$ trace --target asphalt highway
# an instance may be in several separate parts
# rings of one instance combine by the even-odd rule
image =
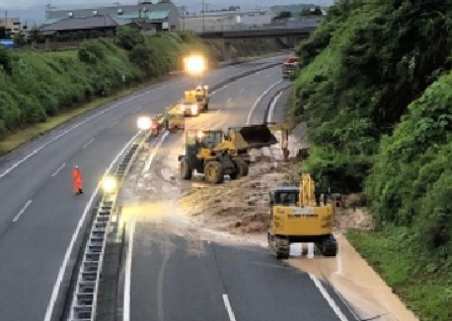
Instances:
[[[183,152],[183,135],[179,133],[159,137],[152,144],[153,148],[142,174],[151,185],[147,187],[146,203],[134,205],[133,215],[124,218],[129,226],[127,236],[127,257],[124,268],[123,321],[293,321],[297,320],[316,321],[351,321],[355,319],[334,290],[311,275],[300,272],[275,259],[266,248],[250,244],[227,242],[214,233],[210,234],[201,227],[197,228],[188,223],[177,203],[177,197],[194,186],[201,187],[205,185],[199,176],[192,182],[181,181],[177,176],[177,156]],[[278,105],[270,99],[289,83],[282,80],[279,68],[272,68],[233,82],[212,96],[209,112],[187,120],[187,128],[222,128],[280,120],[283,116],[280,110],[273,109]]]
[[[78,250],[77,246],[94,199],[96,187],[101,177],[136,133],[136,119],[139,114],[156,114],[170,104],[175,102],[182,96],[183,90],[194,85],[193,81],[183,76],[178,77],[155,85],[77,118],[5,156],[0,159],[0,321],[51,321],[57,316],[67,286],[68,276]],[[205,82],[210,85],[218,84],[224,79],[275,61],[282,61],[281,56],[211,71],[206,77]],[[85,194],[78,196],[73,195],[70,175],[72,167],[77,164],[80,168],[84,177],[84,185]],[[218,97],[225,94],[227,87],[218,91]]]

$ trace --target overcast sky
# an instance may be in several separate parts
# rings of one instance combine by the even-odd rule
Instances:
[[[117,2],[124,4],[136,4],[138,0],[0,0],[0,16],[4,17],[6,10],[9,17],[19,17],[22,21],[28,25],[38,25],[45,20],[45,6],[50,3],[53,6],[61,9],[79,7],[93,7],[99,5],[110,5]],[[260,7],[267,7],[275,5],[310,3],[321,5],[331,5],[335,0],[205,0],[208,9],[220,9],[232,5],[239,5],[245,9]],[[202,0],[172,0],[178,6],[186,5],[189,11],[200,11]]]
[[[101,0],[97,1],[89,0],[0,0],[0,9],[24,8],[36,6],[42,6],[51,3],[53,6],[62,7],[70,5],[92,5],[96,3],[102,3],[107,4],[117,2],[114,0],[109,1],[107,0]],[[303,1],[291,0],[210,0],[206,0],[209,6],[215,7],[236,4],[249,7],[262,6],[268,6],[280,4],[303,3],[317,3],[321,5],[327,5],[335,0],[307,0]],[[179,5],[187,5],[191,6],[200,4],[202,0],[174,0],[173,2]],[[119,2],[123,4],[129,3],[136,4],[137,0],[124,0]]]

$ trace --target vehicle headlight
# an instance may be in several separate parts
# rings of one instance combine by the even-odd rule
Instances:
[[[148,130],[151,128],[152,122],[151,118],[146,116],[142,116],[137,119],[137,125],[138,129],[143,130]]]
[[[110,176],[106,176],[102,179],[101,183],[101,187],[104,192],[104,193],[108,194],[113,193],[117,191],[117,181],[114,177]]]

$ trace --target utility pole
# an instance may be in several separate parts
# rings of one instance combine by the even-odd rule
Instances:
[[[202,3],[202,31],[204,34],[205,30],[205,0],[203,0]]]

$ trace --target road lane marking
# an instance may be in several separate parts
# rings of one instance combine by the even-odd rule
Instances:
[[[246,124],[249,125],[251,120],[252,115],[260,102],[271,90],[281,83],[282,83],[283,80],[281,79],[273,84],[268,88],[257,98],[250,111],[247,117],[247,121]]]
[[[82,149],[86,149],[91,143],[94,143],[92,142],[96,139],[95,138],[91,138],[89,141],[82,146]]]
[[[73,250],[76,241],[80,233],[82,227],[87,217],[93,203],[97,195],[100,188],[99,183],[87,203],[69,244],[67,248],[54,285],[45,314],[44,321],[51,321],[54,309],[56,303],[63,279],[65,273]],[[108,174],[121,156],[138,136],[142,133],[139,131],[128,141],[120,152],[116,156],[110,164],[108,168],[106,169],[105,174]]]
[[[339,319],[341,321],[348,321],[348,319],[343,313],[334,300],[327,291],[324,287],[319,279],[312,274],[310,272],[309,275],[312,280],[316,286],[319,290],[321,294],[327,302]]]
[[[130,321],[130,295],[131,281],[132,265],[133,249],[135,229],[136,222],[133,220],[131,224],[128,243],[128,247],[126,257],[125,275],[124,286],[123,309],[123,321]],[[154,148],[153,152],[145,165],[145,169],[146,167],[150,168],[157,152],[163,142],[170,132],[166,131],[162,136],[157,144]]]
[[[230,321],[236,321],[236,319],[233,311],[227,294],[223,294],[223,299],[226,310],[228,314],[229,318]]]
[[[130,321],[130,300],[131,278],[132,264],[133,250],[134,238],[136,222],[133,220],[130,227],[127,253],[125,265],[125,273],[123,307],[123,321]]]
[[[166,138],[169,134],[169,133],[167,130],[160,138],[158,142],[153,149],[152,153],[151,154],[146,162],[144,167],[142,173],[145,173],[149,171],[152,163],[159,149]]]
[[[12,222],[15,223],[17,222],[27,209],[31,204],[32,202],[32,200],[28,200],[21,210],[18,213],[13,219]]]
[[[283,92],[284,91],[280,91],[272,100],[267,117],[267,123],[270,123],[272,120],[274,112],[275,107],[281,96]]]
[[[51,144],[72,131],[94,119],[102,115],[119,107],[124,104],[148,94],[148,91],[138,94],[116,103],[90,116],[68,128],[64,130],[57,135],[51,138],[46,142],[42,145],[35,149],[30,153],[12,165],[0,174],[0,179],[7,175],[23,163],[32,157]]]
[[[64,163],[58,168],[57,169],[53,174],[50,175],[53,177],[55,177],[61,170],[65,168],[66,164],[67,163]]]

